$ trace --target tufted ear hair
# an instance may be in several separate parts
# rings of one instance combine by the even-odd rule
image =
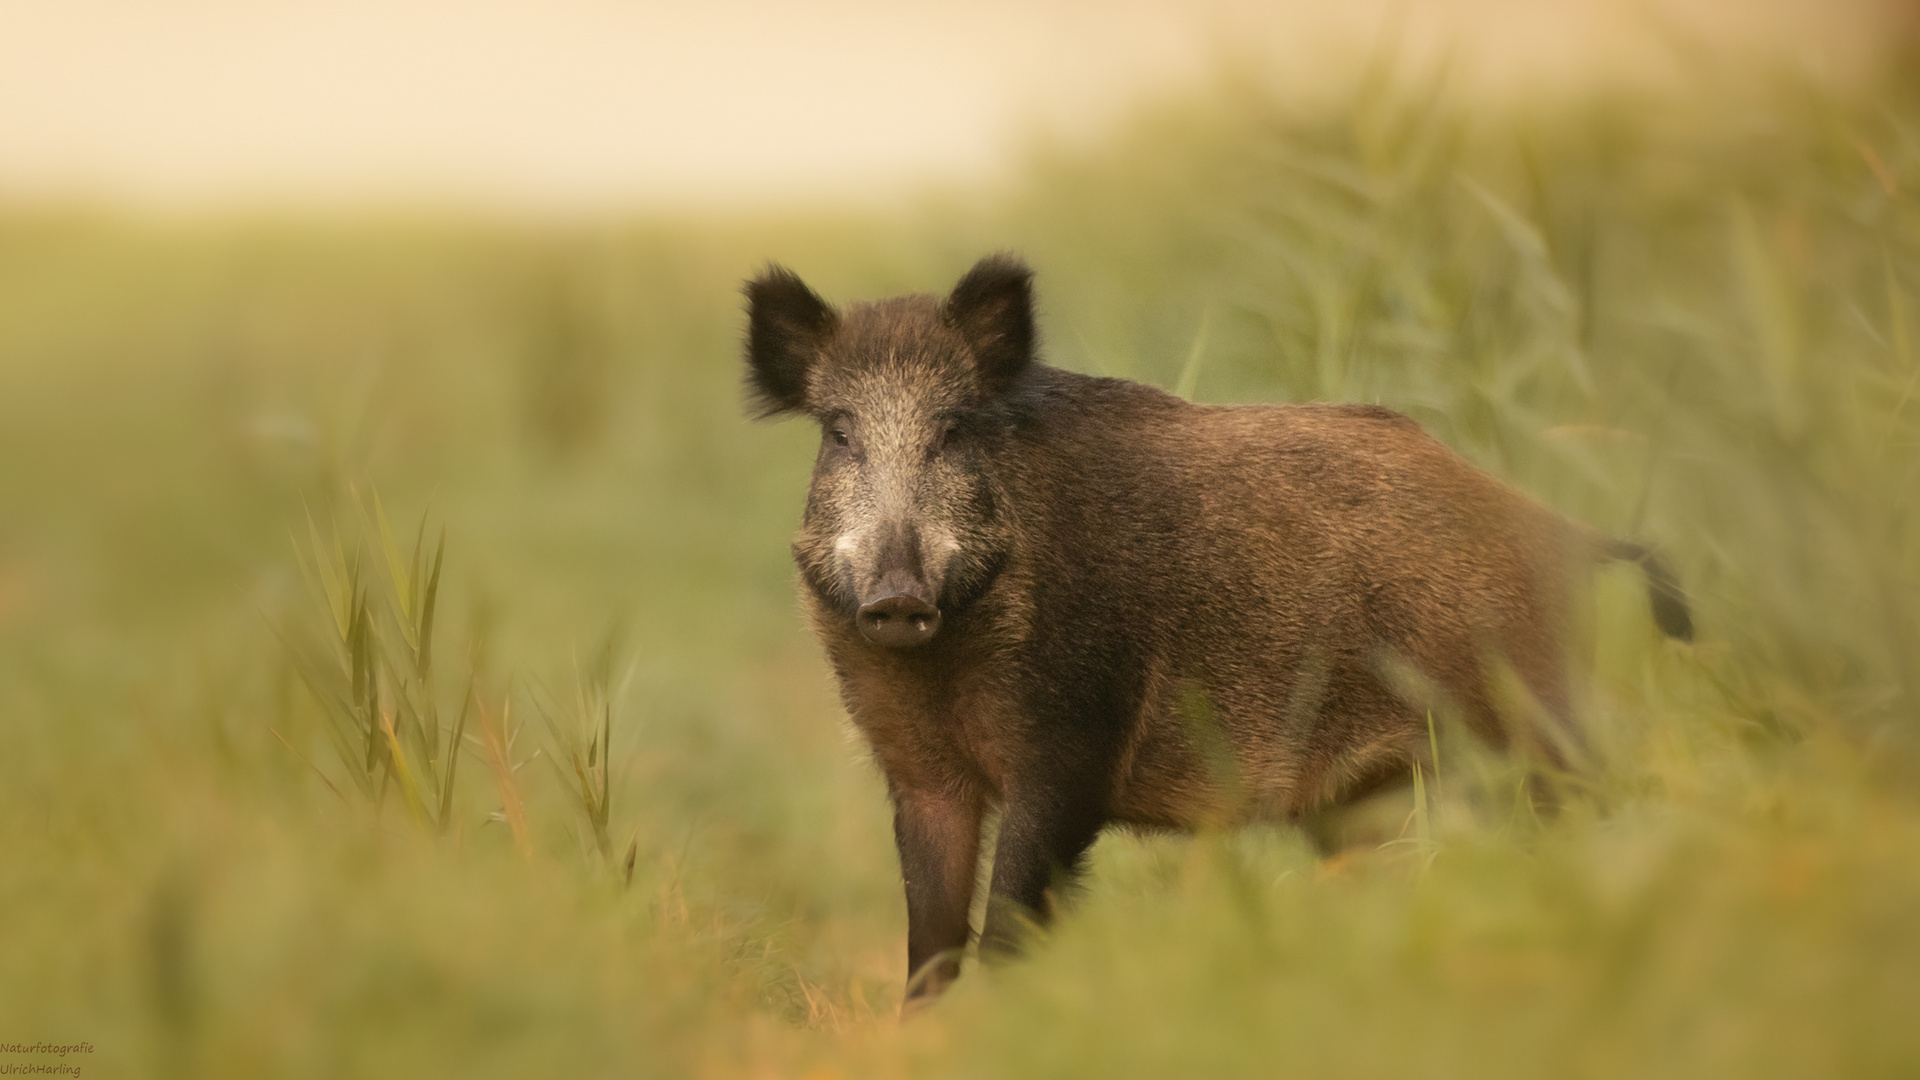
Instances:
[[[1031,286],[1033,272],[1016,256],[1002,252],[982,259],[959,281],[944,306],[943,318],[966,339],[976,360],[982,382],[989,396],[1006,392],[1032,361],[1036,343]]]
[[[804,409],[808,373],[839,326],[839,315],[790,270],[770,263],[764,271],[743,287],[748,309],[748,325],[746,341],[747,389],[756,415],[763,418]]]

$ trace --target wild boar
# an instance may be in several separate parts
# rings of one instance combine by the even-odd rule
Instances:
[[[984,812],[1001,811],[982,950],[1011,948],[1025,919],[1048,919],[1054,887],[1109,824],[1181,830],[1231,817],[1296,819],[1407,775],[1428,750],[1428,709],[1440,703],[1497,745],[1510,741],[1491,675],[1504,664],[1561,734],[1537,740],[1549,760],[1573,733],[1565,639],[1581,562],[1633,558],[1648,569],[1655,617],[1666,634],[1690,637],[1690,616],[1673,578],[1648,550],[1572,523],[1469,464],[1402,414],[1374,405],[1204,406],[1135,382],[1076,374],[1038,362],[1030,269],[1003,254],[979,261],[945,299],[913,294],[835,310],[791,272],[775,265],[747,284],[746,385],[761,415],[808,414],[823,433],[794,553],[804,598],[852,719],[869,741],[890,792],[908,912],[908,1000],[938,991],[957,975],[968,936]]]

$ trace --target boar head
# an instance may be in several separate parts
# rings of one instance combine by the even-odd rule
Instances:
[[[977,264],[944,300],[916,294],[835,310],[784,267],[772,266],[744,287],[750,311],[746,347],[748,389],[763,416],[802,412],[817,421],[822,432],[804,520],[794,551],[803,579],[829,612],[848,619],[872,644],[899,649],[919,647],[986,590],[1006,558],[1010,534],[1009,509],[998,481],[1013,427],[1008,398],[1033,361],[1035,339],[1030,270],[1015,258],[994,255]]]

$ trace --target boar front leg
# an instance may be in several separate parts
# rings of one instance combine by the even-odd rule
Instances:
[[[981,941],[982,954],[1005,954],[1016,951],[1028,923],[1043,924],[1052,918],[1054,889],[1069,882],[1102,826],[1103,817],[1089,799],[1076,796],[1069,784],[1034,783],[1010,788],[1003,803],[986,919]]]
[[[977,870],[983,802],[977,790],[894,789],[896,843],[899,851],[908,911],[908,981],[903,1009],[909,1009],[941,992],[959,973],[961,959],[970,935],[969,916]]]

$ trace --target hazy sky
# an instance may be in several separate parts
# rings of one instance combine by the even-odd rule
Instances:
[[[948,3],[542,0],[0,0],[0,195],[92,198],[186,208],[222,204],[455,203],[518,210],[591,210],[651,203],[869,197],[930,178],[961,181],[990,174],[1024,134],[1095,129],[1144,94],[1199,78],[1223,49],[1259,56],[1279,80],[1304,88],[1349,64],[1392,22],[1416,57],[1454,45],[1479,93],[1566,88],[1601,78],[1666,79],[1675,69],[1673,41],[1692,38],[1732,52],[1765,52],[1842,77],[1872,53],[1876,12],[1896,0],[1190,0],[1039,0]]]

